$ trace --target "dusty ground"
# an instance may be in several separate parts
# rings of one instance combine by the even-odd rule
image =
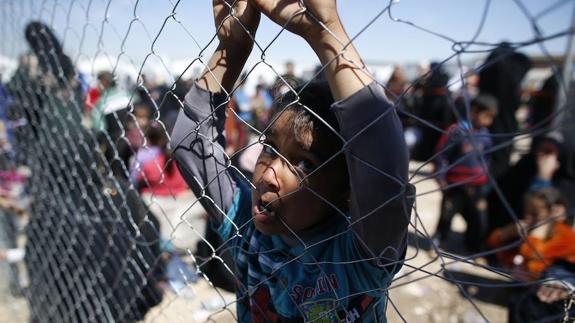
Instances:
[[[457,286],[433,274],[439,272],[443,261],[449,262],[449,258],[439,257],[433,252],[414,247],[409,247],[406,264],[398,276],[390,293],[390,302],[388,312],[389,322],[428,322],[471,323],[488,321],[493,322],[506,322],[506,308],[475,300],[472,302],[461,296]],[[214,289],[204,279],[190,286],[178,296],[172,294],[166,295],[164,301],[147,315],[145,322],[169,323],[184,322],[203,322],[207,320],[215,322],[234,322],[234,295]],[[416,183],[418,195],[417,202],[418,221],[417,228],[421,230],[425,228],[429,234],[434,229],[438,218],[439,204],[441,196],[439,192],[432,192],[437,188],[433,180],[426,180],[422,175],[413,177],[412,182]],[[27,322],[27,307],[24,299],[11,297],[8,291],[7,267],[0,265],[0,323],[10,323]],[[445,267],[456,272],[466,272],[482,277],[493,277],[494,275],[486,271],[481,271],[477,267],[456,263]],[[463,231],[465,226],[461,218],[456,218],[454,225],[455,231]],[[473,286],[466,286],[466,291],[472,294],[477,291]],[[412,162],[411,169],[416,170],[420,165]],[[430,169],[423,167],[421,174],[428,173]],[[474,305],[485,315],[483,319]]]

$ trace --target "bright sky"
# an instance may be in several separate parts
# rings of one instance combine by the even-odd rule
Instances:
[[[120,61],[132,60],[135,65],[140,66],[145,56],[151,52],[152,40],[159,34],[154,46],[155,52],[171,60],[193,60],[210,41],[216,31],[212,23],[211,0],[181,0],[175,9],[175,17],[181,24],[169,18],[177,0],[140,0],[136,9],[134,0],[93,0],[90,8],[85,7],[91,1],[36,0],[22,1],[10,0],[0,4],[2,12],[0,34],[6,41],[0,44],[0,55],[14,57],[26,49],[22,25],[32,17],[40,17],[52,25],[61,39],[65,37],[66,52],[76,59],[80,48],[83,57],[92,57],[97,53],[115,60],[124,49]],[[552,7],[557,7],[536,19],[540,32],[547,35],[566,30],[571,23],[575,1],[571,0],[491,0],[397,0],[391,10],[394,19],[404,20],[459,41],[471,40],[478,30],[485,8],[489,5],[485,22],[476,41],[495,43],[505,40],[516,42],[532,39],[535,35],[528,15],[536,16]],[[351,35],[355,35],[374,19],[379,16],[354,42],[365,60],[369,62],[414,62],[444,59],[453,53],[450,42],[405,23],[393,21],[386,9],[390,0],[339,0],[338,4],[341,17]],[[266,57],[269,61],[282,62],[289,60],[305,64],[316,63],[315,55],[300,38],[285,32],[266,50]],[[281,29],[264,17],[257,35],[257,42],[266,48]],[[553,54],[565,53],[567,37],[544,43],[548,50]],[[541,54],[541,46],[535,45],[524,49],[528,54]],[[262,52],[255,52],[251,61],[256,61]],[[159,60],[152,58],[146,64],[159,64]],[[204,51],[205,56],[210,55],[213,46]],[[102,24],[107,11],[108,23]],[[528,13],[522,11],[519,4],[523,4]],[[472,47],[469,49],[485,49],[485,47]],[[463,59],[474,57],[466,54]],[[100,34],[103,41],[99,43]]]

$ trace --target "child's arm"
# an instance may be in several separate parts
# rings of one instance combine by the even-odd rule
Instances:
[[[436,147],[435,151],[437,155],[434,161],[435,171],[435,176],[440,188],[444,188],[447,186],[447,182],[446,177],[449,165],[449,160],[448,155],[453,151],[453,147],[455,143],[453,139],[453,132],[450,128],[446,133],[442,134]]]
[[[199,79],[186,96],[184,111],[180,112],[172,133],[171,144],[182,175],[208,212],[219,220],[230,208],[234,195],[236,184],[228,170],[228,161],[224,152],[225,142],[223,134],[229,92],[233,89],[237,79],[243,68],[253,46],[253,39],[259,23],[260,14],[245,0],[213,0],[215,26],[218,30],[219,45],[207,64]],[[234,16],[229,16],[231,11],[229,3],[233,3]]]
[[[372,78],[363,71],[365,66],[355,47],[351,44],[348,36],[339,18],[335,0],[306,0],[307,12],[302,11],[299,0],[281,0],[277,1],[261,0],[250,1],[263,13],[275,22],[290,31],[304,38],[317,55],[322,65],[326,67],[325,71],[330,88],[335,101],[346,99],[372,82]],[[313,17],[322,22],[325,27],[321,26]],[[354,62],[356,66],[350,62]]]
[[[213,93],[229,93],[233,88],[240,74],[253,47],[253,39],[259,23],[260,17],[260,13],[250,4],[248,0],[214,0],[214,17],[219,44],[216,50],[210,59],[206,67],[197,81],[197,85],[201,88]],[[234,16],[230,16],[231,8],[233,2]]]
[[[350,207],[354,232],[359,236],[358,242],[373,256],[383,256],[381,260],[394,261],[403,258],[406,242],[407,226],[409,222],[411,203],[406,203],[406,191],[414,194],[408,181],[408,154],[404,139],[402,126],[393,107],[386,99],[382,88],[373,82],[371,77],[364,72],[364,65],[359,54],[352,44],[338,16],[335,0],[305,0],[307,13],[300,6],[300,1],[294,0],[269,1],[265,0],[252,0],[258,9],[274,21],[288,30],[303,37],[315,52],[325,68],[327,79],[333,96],[336,101],[333,108],[339,122],[341,135],[347,141],[345,151],[350,181]],[[323,26],[318,23],[315,18],[321,21]]]

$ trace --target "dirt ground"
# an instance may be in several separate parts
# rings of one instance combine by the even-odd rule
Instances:
[[[478,267],[458,262],[448,264],[452,259],[446,254],[438,255],[424,246],[426,239],[421,239],[422,245],[410,244],[405,265],[397,276],[390,292],[390,301],[388,307],[388,322],[446,322],[451,323],[506,322],[507,312],[504,307],[480,301],[475,298],[471,301],[462,296],[462,290],[474,296],[478,291],[477,287],[470,285],[464,285],[461,291],[457,285],[445,280],[440,272],[443,267],[453,273],[467,273],[478,277],[501,279],[489,272]],[[197,283],[190,285],[178,295],[167,294],[162,303],[148,313],[144,322],[168,323],[185,322],[235,322],[234,315],[235,310],[234,295],[214,288],[205,280],[201,280]],[[418,217],[412,217],[415,227],[420,230],[425,229],[430,235],[438,220],[439,204],[441,193],[435,191],[437,188],[434,180],[424,178],[430,171],[429,167],[423,167],[411,181],[416,184],[418,195],[416,206]],[[8,268],[4,265],[0,265],[0,323],[15,323],[27,321],[27,308],[25,299],[12,297],[8,290]],[[455,231],[462,231],[466,228],[463,220],[457,217],[453,226]],[[410,167],[413,172],[420,168],[420,164],[412,162]],[[415,232],[415,228],[411,228],[411,233]]]

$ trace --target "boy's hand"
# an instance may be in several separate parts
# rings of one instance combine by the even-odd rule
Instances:
[[[260,12],[256,10],[247,0],[213,0],[214,21],[217,31],[217,35],[221,45],[229,49],[233,48],[238,49],[247,47],[251,48],[253,41],[252,37],[254,37],[258,27],[260,19]],[[248,30],[251,35],[248,34]]]
[[[259,24],[261,14],[253,6],[248,0],[213,0],[213,6],[214,20],[217,31],[217,36],[220,43],[196,83],[199,87],[211,92],[218,93],[224,91],[228,93],[232,90],[251,52],[254,43],[253,39]]]
[[[541,301],[548,304],[553,303],[560,300],[565,300],[569,296],[569,292],[564,286],[557,282],[550,282],[541,286],[537,292],[537,296],[539,299]]]
[[[326,29],[320,25],[316,19],[324,25],[330,30],[335,29],[341,29],[341,23],[337,11],[336,0],[304,0],[305,7],[302,6],[299,0],[249,0],[257,9],[263,13],[280,26],[285,26],[286,29],[304,38],[309,42],[327,33]]]
[[[373,81],[371,77],[362,71],[365,67],[359,54],[351,42],[339,17],[337,10],[336,0],[248,0],[251,4],[277,24],[283,26],[289,31],[302,37],[315,52],[324,68],[333,97],[335,101],[340,101],[352,95]]]

